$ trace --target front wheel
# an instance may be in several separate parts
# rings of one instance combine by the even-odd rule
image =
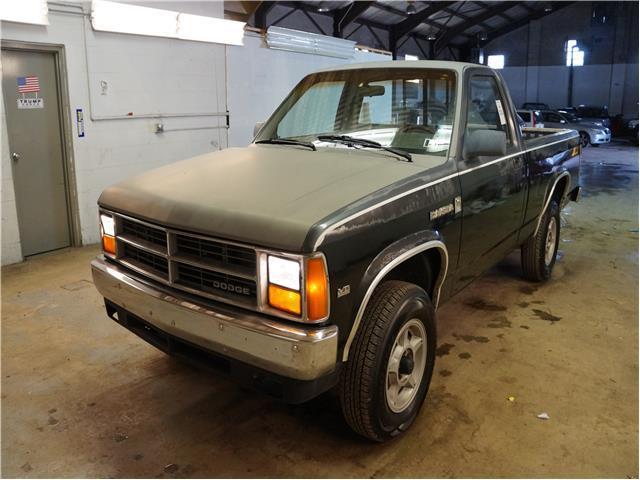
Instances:
[[[415,419],[426,396],[435,363],[436,329],[434,308],[426,292],[416,285],[396,280],[384,282],[376,288],[366,309],[350,352],[350,357],[342,373],[340,383],[340,397],[343,414],[350,427],[362,436],[381,443],[406,431]]]
[[[584,148],[588,147],[591,143],[589,134],[585,132],[579,132],[580,137],[580,141],[582,148]]]
[[[548,206],[543,216],[536,234],[531,236],[521,247],[521,262],[525,277],[532,281],[541,282],[549,279],[555,264],[560,235],[560,211],[558,203],[553,199]]]

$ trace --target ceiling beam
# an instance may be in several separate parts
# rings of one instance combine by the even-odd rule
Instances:
[[[396,24],[392,25],[391,33],[397,41],[404,36],[412,32],[415,28],[429,19],[429,17],[441,11],[454,3],[453,1],[435,1],[437,2],[432,2],[425,8],[412,15],[410,15],[404,20]]]
[[[402,17],[406,19],[409,15],[405,12],[388,4],[382,4],[374,1],[372,7],[379,10],[388,12]],[[443,25],[430,19],[425,19],[422,23],[423,23],[439,30],[441,30]],[[443,9],[444,12],[448,9]]]
[[[509,24],[489,32],[487,32],[488,36],[488,42],[507,34],[517,29],[526,25],[533,20],[537,20],[554,13],[577,2],[574,1],[558,1],[552,3],[553,7],[552,10],[547,12],[543,8],[536,10],[530,14]]]
[[[510,16],[506,14],[503,12],[497,14],[499,16],[510,22],[512,22],[514,19]],[[476,2],[477,4],[482,6],[486,8],[490,8],[490,5],[485,2]],[[520,6],[525,6],[523,2]]]
[[[318,15],[328,16],[333,18],[333,12],[318,12],[316,6],[302,2],[294,1],[277,1],[278,6],[283,6],[294,9],[307,11],[307,12]],[[352,23],[356,23],[371,27],[388,30],[389,26],[384,24],[373,21],[367,20],[362,18],[358,18]]]
[[[333,35],[336,37],[342,37],[345,29],[358,18],[371,6],[376,2],[372,1],[356,1],[343,8],[333,11],[333,18],[334,23],[333,28]]]
[[[276,1],[262,1],[257,7],[254,12],[253,16],[254,20],[254,27],[262,29],[267,29],[267,17],[268,13],[272,10],[275,5]]]
[[[437,55],[444,47],[448,46],[455,37],[465,32],[466,30],[495,16],[518,5],[520,2],[511,2],[507,1],[499,5],[488,8],[483,12],[468,19],[447,30],[444,35],[437,40],[435,48]]]

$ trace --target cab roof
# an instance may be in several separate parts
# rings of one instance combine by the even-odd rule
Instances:
[[[360,63],[339,65],[329,68],[319,70],[316,72],[322,72],[365,69],[391,69],[398,68],[429,69],[446,69],[461,72],[468,68],[484,68],[488,70],[493,70],[486,66],[478,64],[465,62],[446,61],[434,60],[419,60],[415,61],[397,60],[392,61],[366,62]]]

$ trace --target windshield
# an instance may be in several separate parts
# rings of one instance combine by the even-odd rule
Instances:
[[[256,139],[257,142],[275,139],[285,139],[310,142],[317,146],[366,148],[366,145],[348,145],[332,143],[326,137],[339,135],[376,142],[383,146],[413,154],[426,154],[446,157],[449,148],[455,111],[455,72],[446,70],[426,69],[368,69],[325,72],[309,75],[297,86],[265,125]]]

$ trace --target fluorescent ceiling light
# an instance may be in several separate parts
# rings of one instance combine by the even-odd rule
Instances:
[[[48,16],[48,9],[46,0],[0,0],[0,20],[30,24],[45,25],[49,25]]]
[[[245,23],[243,22],[229,20],[203,16],[180,13],[178,19],[177,36],[181,39],[243,46],[244,29]]]
[[[144,7],[102,0],[95,0],[92,2],[91,19],[92,26],[95,30],[131,34],[177,38],[177,20],[178,12],[153,8]]]
[[[234,45],[243,45],[244,27],[246,23],[216,18],[189,14],[174,11],[152,8],[102,0],[92,0],[91,20],[94,30],[112,32],[171,38]]]
[[[409,54],[405,54],[405,60],[410,61],[415,61],[419,60],[419,57],[416,55]]]
[[[270,48],[283,50],[342,58],[354,58],[356,42],[327,36],[278,27],[270,27],[267,31],[266,40],[267,44]]]

